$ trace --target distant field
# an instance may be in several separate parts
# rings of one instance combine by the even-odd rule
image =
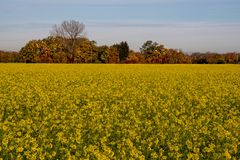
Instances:
[[[68,64],[0,64],[0,159],[88,159],[232,159],[240,159],[240,65],[102,65],[78,64],[74,65]]]

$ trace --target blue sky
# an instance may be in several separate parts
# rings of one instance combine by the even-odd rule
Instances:
[[[0,50],[18,50],[27,43],[30,39],[40,39],[48,36],[52,26],[60,23],[64,20],[77,20],[85,23],[87,36],[89,38],[97,41],[99,45],[104,44],[110,45],[118,42],[127,40],[131,48],[137,51],[146,40],[152,40],[163,44],[167,47],[172,48],[181,49],[187,52],[200,51],[202,52],[211,51],[215,52],[240,51],[240,0],[87,0],[31,0],[7,0],[0,3]]]

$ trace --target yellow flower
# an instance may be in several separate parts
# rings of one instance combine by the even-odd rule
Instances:
[[[55,155],[56,157],[56,152],[54,150],[52,153],[53,158]]]
[[[2,126],[3,131],[7,131],[8,127],[5,125]]]
[[[10,146],[9,149],[11,152],[14,148],[14,146]]]
[[[228,151],[227,149],[224,153],[224,155],[226,158],[227,159],[231,159],[231,156],[229,152]]]
[[[18,133],[17,131],[17,135],[20,136],[23,134],[19,131]]]
[[[9,141],[8,142],[8,138],[4,138],[2,142],[4,146],[7,146]]]
[[[72,149],[76,149],[77,147],[75,144],[71,144],[70,146]]]
[[[21,153],[22,151],[23,153],[24,148],[22,147],[18,147],[17,150],[17,152]]]

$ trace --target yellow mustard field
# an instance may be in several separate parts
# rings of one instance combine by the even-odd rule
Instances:
[[[197,159],[240,159],[240,65],[125,65],[55,64],[0,64],[0,159],[93,159],[108,160],[121,159],[125,160],[136,159]]]

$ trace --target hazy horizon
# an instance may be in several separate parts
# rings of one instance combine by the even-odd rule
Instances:
[[[127,41],[133,50],[138,51],[141,46],[145,41],[150,40],[163,44],[169,48],[181,49],[186,52],[194,52],[196,51],[205,52],[209,51],[222,53],[227,52],[240,51],[240,46],[238,43],[240,40],[240,1],[236,0],[137,0],[128,1],[126,0],[105,0],[101,1],[93,0],[86,1],[78,0],[54,0],[50,1],[44,0],[39,1],[21,0],[10,0],[2,2],[0,9],[0,17],[2,21],[0,23],[0,50],[10,50],[17,51],[26,44],[29,40],[36,39],[41,39],[49,36],[49,32],[54,24],[58,24],[65,20],[73,19],[84,23],[86,26],[87,38],[94,40],[100,45],[105,44],[109,45],[123,41]]]

